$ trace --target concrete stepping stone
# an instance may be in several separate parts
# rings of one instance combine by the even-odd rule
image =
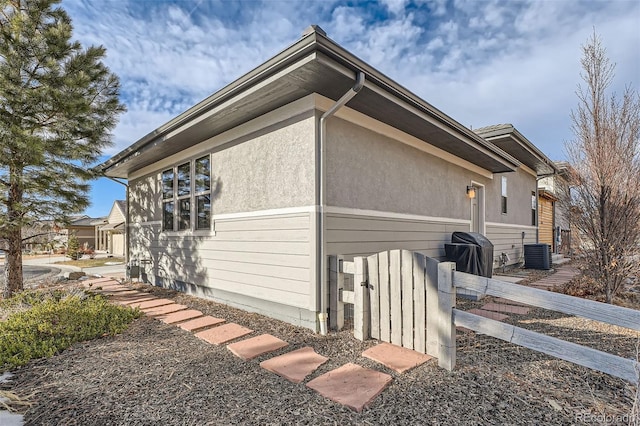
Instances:
[[[151,308],[143,309],[141,310],[148,316],[154,316],[163,315],[187,309],[188,307],[185,305],[177,304],[173,304],[160,306]]]
[[[150,295],[146,295],[148,296],[131,297],[131,299],[127,298],[118,299],[114,299],[114,302],[123,305],[132,305],[138,303],[154,300],[156,300],[156,298]]]
[[[205,316],[198,318],[178,324],[177,326],[185,330],[189,331],[193,331],[200,330],[204,328],[208,328],[225,322],[224,319],[217,318],[209,316]]]
[[[99,293],[115,297],[120,297],[130,295],[140,295],[141,293],[135,290],[131,290],[126,288],[120,288],[122,289],[108,290],[103,290]]]
[[[500,303],[518,306],[525,306],[529,307],[532,306],[525,303],[518,302],[503,298],[495,298],[495,303]]]
[[[312,347],[305,347],[264,361],[260,363],[261,367],[278,375],[294,383],[300,383],[321,365],[329,359],[316,353]]]
[[[530,308],[519,306],[504,304],[492,303],[488,303],[484,305],[479,309],[498,312],[515,314],[520,315],[524,315],[529,314]]]
[[[230,344],[227,347],[233,354],[245,360],[250,360],[266,353],[274,351],[289,345],[288,343],[274,336],[266,334],[265,334]]]
[[[112,280],[107,280],[109,281],[92,282],[90,287],[93,289],[99,290],[119,288],[125,288],[123,284],[121,284],[116,281]]]
[[[176,312],[159,315],[156,318],[167,324],[172,324],[200,317],[203,315],[201,311],[190,309],[185,310],[181,310]]]
[[[85,280],[83,283],[86,286],[96,286],[96,285],[105,283],[110,282],[119,284],[119,283],[111,278],[105,277],[101,277],[103,278],[97,278]]]
[[[325,397],[350,408],[357,412],[361,412],[365,406],[369,405],[373,400],[379,394],[391,383],[392,379],[390,375],[366,368],[360,366],[352,363],[348,363],[340,368],[333,370],[310,381],[307,386]]]
[[[223,344],[244,336],[253,332],[253,330],[247,328],[234,323],[228,323],[220,326],[195,333],[195,336],[204,340],[210,343],[218,345]]]
[[[433,357],[416,351],[388,343],[384,342],[365,350],[361,355],[382,364],[398,373],[402,373],[424,363],[433,358]]]
[[[140,297],[151,296],[149,295],[151,294],[142,292],[135,290],[129,290],[128,292],[124,294],[118,293],[114,294],[111,296],[113,300],[123,300],[135,298]]]
[[[174,302],[174,301],[167,299],[159,299],[155,298],[152,300],[146,301],[133,303],[128,306],[135,307],[141,308],[139,309],[143,310],[149,308],[151,308],[175,303]]]
[[[508,318],[508,315],[505,315],[497,312],[489,311],[481,309],[471,309],[467,312],[471,313],[491,319],[499,321],[502,321]]]

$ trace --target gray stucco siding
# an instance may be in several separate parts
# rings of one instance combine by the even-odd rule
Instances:
[[[341,119],[331,118],[328,123],[326,151],[326,180],[327,184],[326,201],[327,206],[333,206],[468,220],[470,216],[469,200],[466,196],[466,187],[473,181],[486,184],[491,180],[456,165],[414,148],[401,142]]]
[[[143,223],[162,220],[162,200],[160,190],[160,172],[152,174],[129,181],[129,203],[128,208],[129,219],[131,223]]]
[[[527,226],[532,226],[532,202],[531,198],[532,194],[536,189],[536,178],[532,175],[523,170],[519,169],[515,172],[500,174],[495,174],[493,179],[489,184],[486,189],[487,196],[486,201],[486,220],[489,222],[494,222]],[[507,214],[501,213],[501,198],[502,194],[501,187],[502,176],[507,177]]]
[[[218,186],[212,201],[214,214],[223,214],[312,205],[315,197],[315,117],[309,117],[269,131],[237,144],[232,143],[215,150],[212,155],[212,177]]]
[[[307,114],[303,114],[268,127],[247,137],[230,140],[218,146],[212,147],[206,141],[195,148],[196,153],[189,156],[173,156],[145,175],[131,180],[130,190],[131,220],[144,222],[162,219],[161,176],[163,171],[193,159],[211,154],[211,190],[212,214],[224,214],[313,205],[315,198],[315,120],[311,111]]]

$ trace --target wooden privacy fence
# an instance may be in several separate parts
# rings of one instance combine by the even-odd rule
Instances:
[[[640,331],[640,311],[606,304],[456,271],[454,263],[437,261],[421,254],[404,250],[394,250],[365,257],[355,257],[353,262],[347,262],[339,256],[330,256],[330,326],[340,330],[344,324],[344,304],[354,304],[354,336],[361,340],[373,338],[415,350],[438,358],[439,366],[452,371],[456,362],[456,325],[487,335],[636,383],[639,381],[640,363],[633,359],[628,359],[456,309],[456,289],[461,288],[522,303]],[[354,291],[344,291],[344,274],[354,275]]]
[[[330,256],[330,326],[335,329],[342,329],[344,322],[344,303],[354,303],[354,334],[357,339],[363,340],[370,337],[432,355],[437,356],[437,331],[435,322],[426,317],[426,313],[437,308],[437,261],[418,253],[405,250],[393,250],[366,257],[357,257],[351,262],[344,261],[341,256]],[[349,292],[344,288],[345,274],[353,274],[354,290]]]

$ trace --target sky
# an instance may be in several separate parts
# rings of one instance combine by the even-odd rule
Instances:
[[[623,0],[602,1],[544,0],[520,1],[448,0],[320,1],[304,1],[137,0],[63,0],[62,7],[70,14],[74,27],[74,38],[84,45],[103,45],[108,51],[104,62],[120,77],[122,101],[128,109],[113,132],[113,146],[104,153],[107,159],[193,105],[262,63],[295,42],[310,24],[320,25],[334,41],[465,126],[475,128],[509,122],[553,161],[565,159],[564,142],[572,139],[571,112],[577,105],[576,89],[580,83],[581,47],[595,30],[601,38],[610,59],[616,66],[612,90],[620,94],[628,84],[640,90],[640,2]],[[91,195],[92,206],[85,212],[91,216],[107,216],[115,199],[124,199],[124,186],[103,178],[94,183]]]

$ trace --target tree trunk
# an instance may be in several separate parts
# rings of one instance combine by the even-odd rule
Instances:
[[[12,294],[23,290],[22,244],[22,213],[19,208],[23,200],[22,168],[13,166],[9,166],[9,187],[7,193],[7,214],[8,224],[4,231],[4,237],[7,241],[7,248],[5,256],[4,280],[3,297],[6,298],[11,297]]]
[[[5,256],[4,279],[3,297],[6,298],[11,297],[12,294],[23,290],[23,270],[22,261],[21,238],[21,227],[10,231],[7,236],[8,245]]]

